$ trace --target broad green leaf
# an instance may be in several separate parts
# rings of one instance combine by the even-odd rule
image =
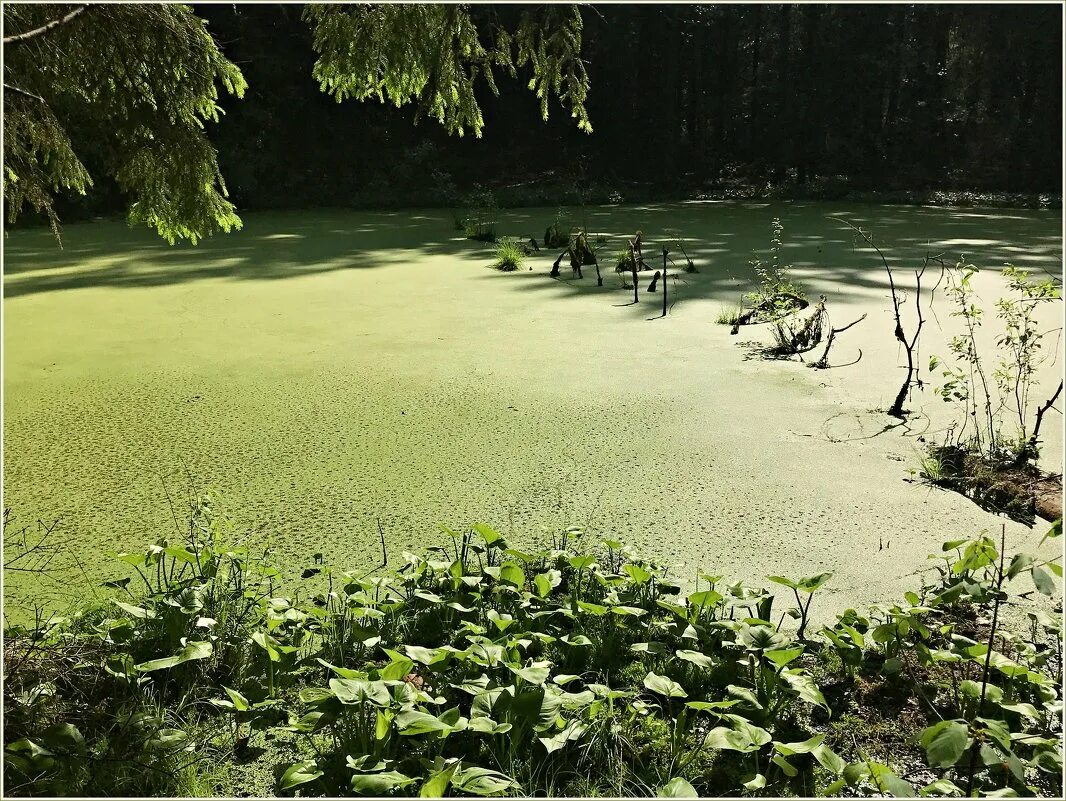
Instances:
[[[565,635],[559,640],[565,644],[573,647],[580,646],[587,647],[593,645],[593,642],[585,635],[577,634],[579,635]]]
[[[948,720],[939,722],[925,729],[921,735],[920,742],[922,746],[926,751],[928,761],[931,766],[945,768],[955,765],[966,749],[969,742],[969,734],[967,725],[963,722]]]
[[[813,736],[807,740],[789,743],[775,743],[775,749],[784,756],[789,756],[797,754],[813,753],[816,748],[822,743],[825,735],[819,734]]]
[[[472,527],[475,532],[479,534],[487,546],[492,546],[504,540],[504,536],[486,524],[480,523],[475,523]]]
[[[771,761],[779,767],[785,775],[791,778],[798,775],[798,770],[785,759],[785,757],[779,754],[776,754],[771,757]]]
[[[621,605],[616,605],[611,607],[611,612],[617,615],[624,616],[641,617],[648,613],[646,610],[636,607]]]
[[[250,709],[251,705],[247,699],[247,698],[237,691],[223,685],[223,689],[229,697],[234,707],[238,711],[246,711]]]
[[[766,779],[765,774],[757,773],[751,778],[743,783],[744,788],[750,791],[754,791],[762,789],[766,787]]]
[[[733,728],[715,727],[708,732],[705,739],[705,745],[709,747],[724,750],[733,750],[745,753],[758,750],[762,746],[772,741],[770,733],[739,718],[734,723]]]
[[[408,710],[397,715],[394,722],[400,734],[406,736],[415,736],[430,733],[451,732],[453,727],[433,715],[415,710]]]
[[[85,740],[79,729],[72,724],[63,722],[51,725],[41,733],[41,742],[54,752],[63,753],[79,753],[85,749]]]
[[[499,772],[484,768],[476,767],[462,768],[453,778],[453,787],[467,793],[480,796],[490,796],[499,795],[517,786],[513,780]]]
[[[127,613],[138,619],[153,619],[158,616],[154,610],[146,609],[140,606],[136,606],[117,600],[113,600],[113,603]]]
[[[1040,567],[1033,567],[1031,574],[1035,586],[1043,595],[1053,596],[1055,593],[1055,585],[1054,581],[1049,574]]]
[[[960,796],[964,795],[964,791],[948,778],[939,778],[922,788],[919,792],[922,797],[935,796]]]
[[[773,649],[765,651],[765,656],[779,668],[783,668],[800,656],[804,650],[804,646],[796,646],[798,647],[783,649]]]
[[[1039,543],[1043,545],[1044,541],[1050,538],[1056,538],[1062,535],[1062,519],[1060,518],[1053,522],[1050,528]]]
[[[416,782],[417,780],[396,771],[356,774],[351,778],[351,789],[360,795],[373,796],[381,796],[400,788],[405,787]]]
[[[568,742],[578,740],[586,729],[585,725],[576,721],[572,721],[567,727],[550,737],[539,737],[538,740],[544,747],[548,755],[564,747]]]
[[[681,698],[687,697],[687,692],[676,682],[667,677],[658,675],[653,672],[649,672],[643,679],[643,684],[647,689],[670,698],[674,697]]]
[[[821,744],[814,748],[811,753],[821,766],[834,775],[841,775],[846,765],[843,759],[825,744]]]
[[[546,573],[536,574],[533,581],[534,589],[539,597],[544,598],[548,596],[553,588],[550,580]]]
[[[461,763],[459,760],[455,760],[426,779],[421,788],[419,794],[420,798],[443,798],[455,772],[459,769]]]
[[[682,777],[677,777],[670,780],[656,792],[656,797],[663,798],[699,798],[699,797],[692,785]]]
[[[801,699],[813,705],[821,707],[829,711],[828,705],[821,691],[813,679],[807,673],[786,671],[781,674],[783,679],[796,691]]]
[[[314,781],[324,775],[313,762],[300,762],[292,765],[283,772],[278,782],[278,789],[281,791],[287,791],[294,787]]]
[[[647,583],[652,578],[652,573],[638,565],[629,563],[622,566],[622,570],[631,578],[633,582],[639,585]]]
[[[360,704],[367,701],[381,707],[389,706],[391,700],[391,695],[387,686],[381,681],[371,681],[356,679],[342,679],[334,678],[329,681],[329,687],[341,703],[347,705]]]
[[[700,608],[713,607],[723,600],[723,596],[715,590],[705,590],[690,594],[687,598],[689,605]]]
[[[700,667],[707,669],[713,667],[713,660],[708,656],[698,651],[690,650],[676,650],[675,653],[678,658],[692,663]]]
[[[500,581],[510,584],[520,589],[525,585],[525,573],[517,563],[513,562],[506,562],[501,566],[500,573]]]
[[[188,643],[175,655],[150,661],[136,665],[136,669],[141,672],[151,672],[156,670],[170,668],[187,662],[205,659],[211,656],[213,652],[212,643],[207,641],[194,641]]]

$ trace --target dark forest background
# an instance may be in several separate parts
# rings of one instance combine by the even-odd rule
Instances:
[[[502,204],[572,202],[579,186],[587,199],[637,199],[676,196],[739,186],[802,196],[842,197],[855,190],[971,190],[981,192],[1058,193],[1062,177],[1062,9],[1059,5],[996,5],[584,5],[584,49],[592,84],[587,105],[595,133],[580,133],[564,109],[555,105],[546,124],[525,81],[500,77],[498,99],[484,85],[480,97],[487,124],[483,139],[448,137],[432,119],[413,125],[414,111],[371,102],[338,104],[321,92],[310,74],[315,57],[299,5],[194,5],[225,52],[243,71],[251,87],[243,100],[225,99],[226,117],[210,130],[232,198],[240,209],[330,206],[455,205],[474,184],[494,187]],[[66,212],[75,216],[121,209],[121,198],[101,181],[92,196]],[[473,8],[479,23],[516,16],[520,8],[497,5]],[[92,142],[76,143],[92,171]]]

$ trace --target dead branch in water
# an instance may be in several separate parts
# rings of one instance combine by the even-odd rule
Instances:
[[[817,361],[810,363],[810,366],[816,369],[826,369],[829,367],[827,359],[830,350],[835,338],[838,334],[842,333],[865,319],[868,315],[864,313],[861,317],[841,328],[835,328],[831,327],[827,339],[825,348],[821,356]]]

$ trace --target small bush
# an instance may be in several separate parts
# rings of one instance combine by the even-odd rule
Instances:
[[[525,258],[526,254],[520,242],[514,238],[504,237],[497,242],[496,249],[496,260],[493,266],[498,270],[508,272],[518,270]]]

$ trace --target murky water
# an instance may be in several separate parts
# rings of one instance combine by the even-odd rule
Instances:
[[[643,229],[650,261],[661,261],[660,244],[680,238],[700,271],[671,282],[671,316],[658,320],[662,295],[645,293],[635,306],[605,257],[604,283],[547,277],[555,253],[536,256],[517,274],[490,270],[491,248],[461,239],[445,210],[380,213],[320,212],[248,215],[243,232],[177,248],[119,224],[68,225],[61,251],[46,232],[13,231],[4,244],[4,501],[20,524],[61,518],[56,534],[83,563],[54,587],[11,572],[5,577],[9,601],[79,592],[122,570],[104,556],[171,535],[189,489],[213,488],[260,545],[268,545],[295,571],[316,551],[350,567],[378,561],[378,520],[394,553],[440,542],[437,521],[456,527],[483,520],[526,541],[571,524],[619,537],[693,574],[698,566],[742,577],[836,570],[831,589],[848,605],[893,596],[939,541],[1000,523],[961,498],[905,482],[924,436],[934,436],[950,418],[930,391],[914,399],[915,425],[875,436],[889,421],[870,409],[887,406],[901,382],[884,273],[878,261],[834,215],[872,229],[896,266],[914,265],[926,251],[959,254],[989,270],[978,287],[990,310],[1001,283],[994,271],[1007,261],[1038,271],[1062,272],[1060,212],[814,204],[704,203],[572,210],[572,221],[613,237],[601,253],[620,249],[624,234]],[[766,332],[733,337],[713,317],[749,287],[751,250],[767,248],[771,217],[785,221],[786,256],[811,295],[826,294],[837,324],[868,314],[839,344],[834,371],[753,358],[748,342]],[[556,210],[527,208],[502,215],[501,233],[540,237]],[[944,305],[926,333],[923,357],[940,352],[953,324]],[[1054,425],[1045,451],[1050,465],[1061,464],[1061,439]],[[1061,372],[1061,363],[1043,368],[1047,384]],[[1012,523],[1018,543],[1031,534]]]

